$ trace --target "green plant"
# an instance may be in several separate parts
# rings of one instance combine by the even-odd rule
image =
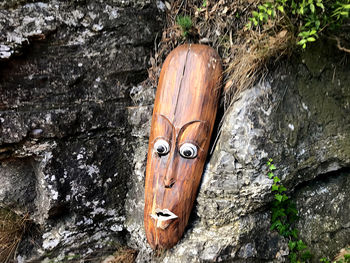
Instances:
[[[207,0],[202,0],[202,3],[200,7],[198,8],[197,9],[198,12],[200,12],[207,7]]]
[[[285,237],[289,240],[288,245],[290,251],[289,258],[292,263],[302,262],[306,262],[312,256],[306,245],[302,240],[298,238],[298,232],[294,227],[293,229],[293,224],[298,217],[298,212],[295,204],[286,194],[287,189],[281,182],[280,178],[273,173],[276,169],[272,159],[267,162],[268,170],[268,177],[274,181],[271,187],[271,191],[274,195],[274,201],[272,202],[271,213],[272,211],[271,222],[271,230],[277,230],[279,234]]]
[[[335,1],[319,0],[268,0],[258,6],[258,10],[252,12],[252,17],[250,17],[247,26],[250,29],[260,27],[270,23],[270,28],[273,32],[277,28],[286,28],[295,34],[297,41],[297,45],[300,45],[304,50],[309,42],[315,42],[321,33],[327,29],[334,30],[343,24],[344,20],[349,17],[350,4],[350,0],[339,0]]]
[[[184,15],[186,16],[177,16],[176,21],[176,23],[180,26],[182,33],[183,36],[186,37],[188,36],[189,31],[192,27],[192,21],[190,16]]]
[[[346,254],[343,259],[341,259],[333,261],[328,260],[326,257],[321,258],[320,261],[320,262],[327,263],[350,263],[350,254]]]

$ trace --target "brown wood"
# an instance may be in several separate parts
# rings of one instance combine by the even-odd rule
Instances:
[[[159,80],[154,107],[149,142],[146,173],[145,194],[144,222],[147,239],[152,248],[172,248],[182,236],[187,223],[195,200],[208,150],[217,110],[217,106],[221,85],[220,80],[222,72],[221,61],[215,50],[208,46],[192,44],[179,46],[170,53],[164,62]],[[160,154],[154,149],[155,143],[160,140],[165,140],[169,145],[169,152],[165,154]],[[189,148],[183,143],[190,143],[196,146],[198,152],[196,158],[186,158],[180,154],[180,148],[185,155],[190,153]]]

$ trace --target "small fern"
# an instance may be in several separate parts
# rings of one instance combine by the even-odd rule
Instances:
[[[183,36],[186,37],[188,36],[189,32],[189,31],[192,27],[192,21],[190,16],[184,15],[186,16],[177,16],[176,21],[176,23],[180,26],[182,33]]]

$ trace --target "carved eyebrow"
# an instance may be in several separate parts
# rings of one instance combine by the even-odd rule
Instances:
[[[202,124],[205,131],[205,134],[208,134],[209,132],[209,127],[207,123],[207,121],[195,120],[193,120],[183,125],[180,129],[177,135],[176,141],[176,145],[178,145],[179,141],[179,140],[186,129],[190,126],[195,123],[199,123]],[[165,115],[161,114],[158,115],[163,118],[172,128],[175,133],[175,127],[171,122]]]
[[[192,121],[191,121],[182,126],[177,136],[176,141],[177,146],[178,144],[180,139],[185,130],[190,126],[195,123],[201,123],[199,124],[203,125],[204,131],[207,136],[209,131],[209,125],[208,127],[207,121],[194,120]]]
[[[192,121],[191,121],[183,125],[180,130],[178,136],[179,136],[185,131],[187,127],[194,123],[198,123],[197,122],[205,124],[207,123],[199,120],[194,120]]]
[[[170,123],[170,125],[174,131],[175,129],[175,128],[173,124],[171,122],[165,115],[161,114],[159,114],[159,116],[165,119],[168,123],[169,125]]]

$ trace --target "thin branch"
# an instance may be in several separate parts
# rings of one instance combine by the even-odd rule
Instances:
[[[337,46],[339,50],[349,53],[350,53],[350,49],[348,49],[344,47],[342,47],[340,43],[340,39],[338,37],[334,37],[334,38],[337,42]]]

